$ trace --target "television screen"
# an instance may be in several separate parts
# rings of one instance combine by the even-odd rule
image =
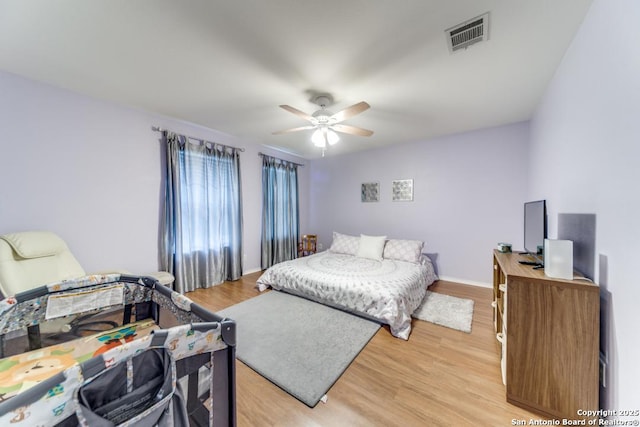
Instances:
[[[547,236],[546,205],[546,200],[541,200],[539,201],[527,202],[524,206],[524,248],[527,253],[534,255],[541,255],[544,247],[544,240]]]

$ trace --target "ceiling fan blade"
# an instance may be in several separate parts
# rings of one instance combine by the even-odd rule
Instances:
[[[336,124],[331,126],[332,129],[339,132],[356,135],[361,136],[371,136],[373,133],[373,131],[358,127],[348,125],[340,124]]]
[[[346,109],[340,111],[332,116],[332,117],[336,122],[340,122],[345,120],[370,108],[369,104],[363,101],[346,108]]]
[[[312,125],[308,125],[308,126],[297,127],[274,132],[271,134],[276,135],[283,134],[293,132],[311,129],[313,129],[316,127]]]
[[[302,111],[288,105],[280,105],[280,107],[304,119],[308,121],[313,122],[313,117],[306,113]]]

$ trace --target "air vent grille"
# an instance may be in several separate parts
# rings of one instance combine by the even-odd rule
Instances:
[[[467,21],[446,30],[448,46],[451,52],[466,48],[471,45],[478,42],[488,40],[488,28],[489,14],[488,12],[480,16]]]

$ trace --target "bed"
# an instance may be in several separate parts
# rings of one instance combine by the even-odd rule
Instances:
[[[407,340],[411,330],[411,315],[423,300],[427,287],[438,279],[429,258],[422,254],[423,241],[388,239],[383,236],[356,236],[334,233],[332,245],[327,251],[277,264],[265,271],[257,281],[258,290],[263,291],[269,287],[307,298],[317,302],[348,311],[389,325],[393,336]]]

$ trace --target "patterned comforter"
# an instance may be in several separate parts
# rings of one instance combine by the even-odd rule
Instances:
[[[324,252],[280,263],[269,268],[257,281],[258,288],[262,291],[268,287],[305,297],[312,300],[362,315],[390,325],[391,333],[395,336],[407,340],[411,330],[411,315],[423,300],[427,288],[437,277],[431,264],[428,260],[421,264],[386,259],[379,261],[357,257],[350,255]]]

